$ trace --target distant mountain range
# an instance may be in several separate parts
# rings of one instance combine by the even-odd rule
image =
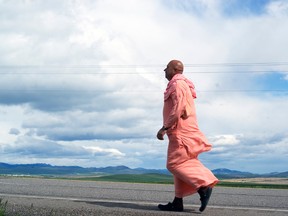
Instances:
[[[170,175],[169,171],[166,169],[152,169],[138,168],[132,169],[126,166],[111,166],[99,168],[91,167],[93,168],[85,168],[78,166],[53,166],[49,164],[14,164],[0,163],[0,175],[42,175],[48,176],[71,175],[100,175],[123,174],[141,174],[154,173]],[[222,168],[220,169],[211,170],[217,177],[222,179],[235,178],[244,178],[267,177],[271,177],[288,178],[288,170],[287,172],[260,174],[256,174],[248,172],[244,172]]]
[[[251,178],[262,177],[273,178],[271,177],[278,178],[284,178],[288,177],[288,171],[286,172],[277,172],[262,174],[257,174],[248,172],[244,172],[235,170],[231,170],[223,168],[219,168],[221,169],[215,169],[211,171],[219,178]]]

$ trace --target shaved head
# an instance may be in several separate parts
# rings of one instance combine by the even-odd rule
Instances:
[[[184,69],[183,63],[181,61],[177,60],[171,60],[168,64],[166,68],[164,69],[165,73],[165,77],[170,81],[173,77],[174,75],[178,74],[182,74]]]
[[[182,62],[178,60],[171,60],[168,65],[172,65],[170,66],[173,67],[176,71],[177,69],[178,73],[183,73],[184,67]]]

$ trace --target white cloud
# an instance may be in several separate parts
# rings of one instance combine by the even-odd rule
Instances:
[[[213,138],[215,139],[213,143],[214,144],[218,146],[225,145],[235,145],[239,143],[240,142],[237,138],[237,136],[233,135],[218,135]]]
[[[95,147],[88,147],[84,146],[85,149],[92,151],[95,156],[97,156],[99,154],[103,155],[104,153],[104,155],[108,154],[108,156],[119,157],[124,157],[125,155],[125,154],[116,149],[104,149],[99,147],[93,146]]]
[[[288,15],[288,5],[287,1],[280,0],[278,1],[272,1],[267,7],[267,11],[270,15],[278,17],[284,17]]]

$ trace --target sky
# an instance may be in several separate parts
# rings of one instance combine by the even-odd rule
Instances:
[[[163,71],[170,60],[175,59],[181,60],[184,65],[184,75],[195,84],[197,93],[196,106],[199,127],[214,147],[211,151],[200,155],[200,160],[210,169],[225,168],[256,173],[283,172],[288,170],[288,133],[287,129],[288,85],[288,1],[284,0],[65,0],[0,0],[0,162],[16,164],[31,163],[45,163],[65,166],[100,167],[124,165],[133,168],[141,167],[145,168],[162,169],[166,168],[166,158],[168,138],[162,141],[156,139],[156,135],[162,124],[163,93],[168,82],[165,78]]]

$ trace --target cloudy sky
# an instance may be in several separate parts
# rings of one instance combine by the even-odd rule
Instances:
[[[162,142],[156,139],[156,133],[162,126],[163,93],[167,84],[163,70],[168,62],[172,59],[182,60],[185,66],[184,74],[194,82],[197,92],[196,106],[199,126],[214,146],[211,152],[202,154],[200,158],[209,169],[226,168],[259,173],[288,171],[288,134],[287,127],[288,93],[288,1],[284,0],[62,0],[0,0],[0,162],[13,163],[48,163],[54,165],[77,165],[85,167],[98,167],[124,165],[134,168],[138,167],[164,169],[166,161],[167,138]]]

